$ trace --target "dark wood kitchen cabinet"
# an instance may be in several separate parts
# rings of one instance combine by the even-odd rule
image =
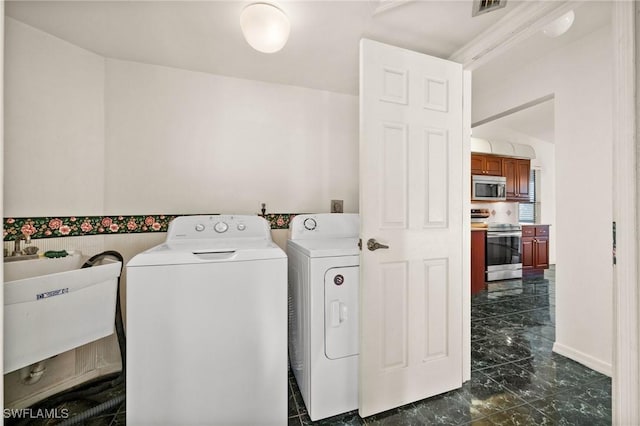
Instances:
[[[479,175],[502,176],[502,158],[494,156],[478,154],[471,154],[471,175]]]
[[[526,225],[522,227],[522,265],[523,273],[536,274],[543,273],[543,270],[549,268],[549,225]]]
[[[486,249],[485,247],[486,231],[482,230],[471,230],[471,294],[481,291],[485,288],[485,265]]]
[[[506,177],[506,196],[508,201],[528,201],[529,199],[530,162],[528,159],[504,158],[502,160],[502,176]]]

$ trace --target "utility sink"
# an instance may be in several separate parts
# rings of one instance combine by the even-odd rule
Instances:
[[[121,262],[105,259],[103,263],[89,268],[80,269],[86,259],[78,252],[63,258],[42,258],[24,259],[28,256],[15,256],[23,259],[4,263],[4,369],[5,374],[109,335],[114,332],[115,307],[117,292],[117,283],[121,268]]]

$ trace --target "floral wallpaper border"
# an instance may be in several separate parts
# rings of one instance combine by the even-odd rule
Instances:
[[[73,236],[101,235],[158,232],[166,232],[169,224],[174,218],[181,215],[111,215],[109,216],[86,216],[11,218],[4,218],[3,235],[4,241],[12,241],[21,235],[28,235],[33,239]],[[280,214],[267,214],[263,216],[269,222],[271,229],[288,229],[291,219],[297,214],[284,213]]]
[[[271,229],[288,229],[291,221],[296,215],[301,213],[279,213],[277,214],[267,214],[263,216],[270,224]]]

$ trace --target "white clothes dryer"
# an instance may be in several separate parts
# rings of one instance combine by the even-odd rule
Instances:
[[[128,425],[282,425],[287,423],[287,259],[285,253],[272,242],[270,228],[266,220],[257,216],[213,215],[178,217],[171,222],[165,243],[135,256],[127,265],[127,399],[126,416]]]
[[[289,352],[290,363],[311,420],[317,420],[353,410],[358,409],[359,277],[359,251],[358,246],[359,214],[313,214],[295,216],[290,225],[290,237],[287,243],[287,253],[289,260]]]

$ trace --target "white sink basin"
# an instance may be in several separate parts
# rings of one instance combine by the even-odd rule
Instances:
[[[103,264],[89,268],[79,269],[86,259],[78,253],[62,258],[52,259],[44,258],[4,263],[4,374],[10,372],[109,335],[114,332],[115,305],[117,289],[117,280],[120,274],[121,262],[105,260]]]
[[[4,266],[4,281],[7,282],[68,271],[75,269],[79,269],[86,259],[79,254],[73,254],[65,257],[53,259],[45,258],[39,258],[23,260],[19,258],[27,256],[21,256],[15,261],[5,261]]]

